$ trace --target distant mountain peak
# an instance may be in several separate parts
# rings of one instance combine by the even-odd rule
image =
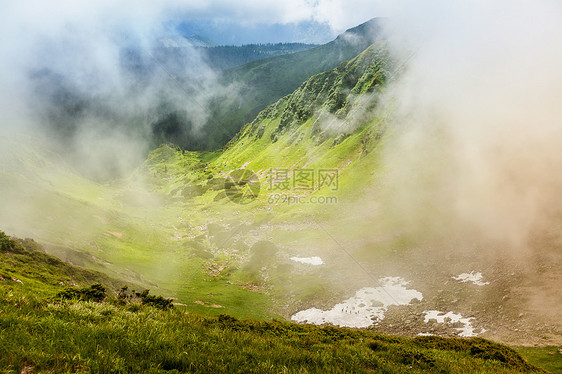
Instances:
[[[212,47],[216,45],[212,40],[206,37],[201,35],[195,34],[189,36],[177,34],[168,34],[160,37],[158,41],[161,47],[168,48],[175,48],[198,47]]]
[[[373,18],[359,25],[352,28],[348,29],[337,37],[335,40],[337,42],[348,42],[359,39],[363,40],[368,45],[375,42],[381,38],[381,34],[382,28],[387,19],[382,17],[376,17],[378,18]]]
[[[189,36],[184,36],[184,38],[188,40],[193,46],[200,47],[213,47],[217,45],[214,41],[207,37],[203,35],[195,34],[193,34]]]

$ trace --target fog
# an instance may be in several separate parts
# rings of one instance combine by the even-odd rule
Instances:
[[[82,1],[70,3],[57,0],[48,3],[36,1],[3,4],[0,47],[3,57],[0,63],[0,130],[7,138],[16,131],[33,134],[48,140],[83,175],[102,181],[127,175],[143,161],[151,148],[172,138],[187,148],[199,149],[206,136],[205,127],[212,119],[213,102],[236,99],[240,91],[252,88],[219,84],[219,74],[208,66],[201,54],[174,30],[174,22],[191,19],[237,22],[241,25],[270,24],[280,25],[307,22],[321,23],[337,33],[367,20],[378,6],[360,0],[347,7],[340,1],[311,3],[299,0],[288,2],[269,1],[258,4],[253,1],[235,3],[218,0],[207,2],[168,0],[156,3],[148,1]],[[179,42],[183,48],[164,48]],[[233,134],[225,130],[225,139]]]
[[[504,296],[502,273],[494,260],[488,268],[484,251],[519,256],[558,252],[562,222],[562,172],[562,104],[562,5],[555,1],[433,1],[363,2],[317,1],[318,6],[290,13],[301,1],[239,4],[166,1],[75,2],[51,1],[3,4],[0,48],[0,229],[14,235],[34,237],[55,254],[85,266],[105,265],[126,275],[141,273],[149,281],[183,289],[187,281],[182,266],[198,253],[204,264],[221,265],[217,251],[246,226],[231,254],[243,269],[254,240],[268,239],[288,254],[307,256],[321,254],[328,270],[317,277],[338,286],[306,300],[291,300],[296,305],[329,297],[377,282],[373,274],[409,278],[429,296],[438,281],[456,275],[481,270],[500,293],[479,293],[482,298]],[[166,25],[176,17],[208,15],[213,6],[224,6],[218,17],[231,16],[261,22],[298,22],[310,19],[330,25],[335,30],[356,25],[366,17],[386,15],[385,33],[392,60],[400,63],[398,72],[386,78],[387,86],[368,94],[347,93],[350,110],[345,116],[320,108],[315,114],[318,128],[335,139],[371,123],[379,132],[372,136],[375,150],[356,156],[367,160],[345,160],[342,182],[347,168],[370,165],[377,169],[357,172],[372,182],[368,196],[363,195],[364,179],[349,188],[312,228],[306,218],[323,212],[321,208],[303,207],[293,211],[269,206],[246,210],[224,201],[214,189],[198,200],[199,184],[221,183],[211,168],[188,175],[190,160],[134,170],[145,161],[149,150],[169,137],[205,136],[205,124],[212,120],[212,100],[235,100],[246,87],[221,85],[218,72],[210,68],[195,47],[163,48],[183,40]],[[552,287],[535,288],[533,298],[556,319],[560,301]],[[223,165],[248,164],[262,156],[243,152],[226,154],[233,159]],[[324,154],[311,152],[311,161],[334,160],[333,146]],[[536,270],[529,261],[512,261],[528,268],[529,274]],[[180,124],[181,132],[167,127],[166,121]],[[268,266],[280,257],[259,258]],[[229,238],[220,244],[213,230]],[[479,268],[463,267],[467,258]],[[161,151],[176,157],[174,148]],[[285,226],[304,233],[291,234]]]
[[[484,2],[406,1],[391,3],[376,2],[370,10],[389,16],[389,44],[397,60],[408,61],[402,74],[392,81],[380,101],[393,108],[384,154],[389,196],[385,206],[397,224],[433,232],[448,230],[476,230],[481,237],[507,242],[514,247],[524,247],[534,229],[548,227],[562,208],[558,194],[562,186],[562,175],[557,171],[562,162],[562,106],[558,103],[562,95],[562,29],[559,25],[562,8],[557,1]],[[155,5],[150,2],[46,2],[6,3],[3,9],[0,73],[0,130],[4,140],[18,130],[48,139],[84,174],[101,180],[125,175],[145,159],[146,153],[155,142],[152,124],[159,122],[161,113],[175,113],[190,119],[189,134],[200,134],[209,117],[209,103],[215,96],[235,97],[240,87],[218,85],[216,72],[209,68],[194,48],[184,47],[182,64],[164,59],[166,54],[156,54],[163,38],[174,37],[164,25],[177,14],[201,14],[213,7],[170,1]],[[259,11],[259,21],[298,22],[308,18],[324,21],[338,29],[346,22],[332,15],[340,6],[312,8],[289,17],[279,4],[278,20],[266,15],[269,2]],[[324,113],[326,130],[339,129],[341,123]],[[370,105],[358,105],[357,117],[362,120],[370,109]]]
[[[187,43],[182,44],[182,49],[164,48],[167,40],[182,37],[167,29],[165,24],[174,17],[178,4],[172,0],[155,6],[147,2],[83,2],[70,4],[60,1],[46,3],[37,1],[23,4],[15,3],[3,6],[3,21],[0,27],[3,36],[0,46],[3,56],[0,66],[1,86],[0,97],[1,127],[3,137],[8,137],[16,131],[33,134],[46,140],[58,149],[73,166],[86,176],[99,180],[124,176],[141,163],[150,147],[172,136],[196,138],[202,136],[201,129],[209,117],[208,102],[218,96],[234,96],[239,88],[232,86],[224,87],[217,83],[217,73],[207,66],[199,52]],[[169,127],[169,122],[181,122],[184,126]]]
[[[562,72],[560,68],[562,61],[562,5],[554,1],[502,1],[493,3],[482,1],[460,2],[435,1],[422,3],[406,2],[391,17],[391,46],[397,58],[405,60],[411,56],[402,75],[387,88],[386,104],[394,107],[389,141],[385,144],[385,162],[389,200],[385,207],[397,223],[414,231],[447,235],[472,233],[466,240],[492,240],[510,248],[525,249],[531,236],[538,231],[558,227],[562,203],[559,195],[562,190],[562,175],[559,171],[562,161]]]

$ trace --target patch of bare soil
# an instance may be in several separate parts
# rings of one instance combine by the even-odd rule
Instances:
[[[420,247],[395,253],[372,262],[362,259],[362,269],[348,258],[328,259],[339,266],[326,269],[327,278],[334,287],[332,303],[342,301],[338,288],[349,290],[345,298],[360,288],[377,286],[377,279],[390,276],[399,276],[409,282],[408,287],[422,293],[424,299],[419,302],[415,300],[406,306],[390,306],[381,321],[375,321],[371,328],[384,333],[407,336],[412,336],[429,334],[448,337],[461,336],[468,326],[477,336],[512,345],[527,346],[562,346],[562,294],[559,289],[562,281],[562,253],[557,249],[548,249],[548,256],[533,255],[525,257],[509,256],[496,248],[462,247],[457,243],[447,242],[434,246]],[[426,319],[429,310],[442,316],[452,316],[462,321]],[[299,311],[313,307],[323,308],[320,298],[299,306]],[[476,282],[464,281],[459,274],[479,274],[483,277]],[[287,309],[282,314],[290,316],[297,311]],[[288,303],[288,309],[295,305]]]
[[[203,301],[197,300],[196,300],[192,302],[194,303],[205,307],[212,308],[223,308],[225,307],[214,303],[210,304]]]
[[[103,234],[106,236],[113,236],[120,239],[121,238],[123,237],[123,234],[118,232],[110,231],[108,231]]]

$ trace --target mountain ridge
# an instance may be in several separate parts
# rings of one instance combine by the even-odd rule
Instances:
[[[206,123],[200,136],[212,140],[210,144],[205,145],[197,142],[190,145],[188,141],[180,141],[179,145],[191,150],[207,150],[218,149],[228,142],[239,130],[242,126],[251,121],[264,109],[295,90],[310,77],[319,73],[333,69],[340,63],[353,58],[362,52],[370,45],[384,37],[382,33],[385,18],[375,18],[357,27],[348,30],[329,43],[303,51],[254,61],[223,72],[220,82],[226,86],[233,84],[240,87],[239,94],[233,99],[218,98],[210,103],[211,120]]]

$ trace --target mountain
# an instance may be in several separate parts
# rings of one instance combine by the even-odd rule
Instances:
[[[94,183],[79,175],[49,148],[29,139],[13,137],[1,149],[0,197],[3,208],[0,217],[0,227],[16,235],[37,237],[49,253],[74,264],[105,272],[120,279],[132,279],[153,289],[164,290],[199,313],[227,312],[238,317],[261,318],[278,315],[279,310],[271,309],[269,296],[259,291],[263,281],[261,275],[245,265],[247,256],[259,258],[261,251],[270,251],[270,245],[261,246],[262,220],[268,221],[267,215],[251,213],[252,218],[228,219],[232,228],[225,230],[223,221],[236,206],[227,199],[223,184],[228,172],[249,161],[254,162],[253,168],[288,167],[302,158],[302,150],[311,145],[310,150],[316,154],[324,153],[330,161],[324,163],[326,167],[340,167],[355,156],[355,146],[348,145],[351,139],[359,145],[364,137],[376,139],[376,131],[365,128],[349,138],[331,150],[335,138],[330,138],[319,146],[315,145],[325,134],[317,130],[313,138],[292,142],[292,148],[283,149],[296,131],[311,131],[313,118],[290,118],[291,107],[303,113],[326,104],[327,113],[344,117],[347,111],[351,119],[359,101],[345,104],[349,88],[355,88],[358,96],[376,92],[382,86],[389,62],[382,46],[373,46],[357,58],[335,70],[314,77],[293,94],[268,109],[233,141],[226,152],[197,153],[164,146],[153,151],[143,166],[126,181],[107,184]],[[267,123],[279,121],[283,115],[285,127],[281,130]],[[205,209],[217,209],[218,219],[210,219]],[[274,162],[276,157],[284,157],[294,151],[282,164]],[[246,242],[246,233],[261,239]],[[308,293],[308,287],[303,287],[297,294]],[[280,296],[290,291],[279,289]],[[208,305],[220,305],[216,310]],[[244,253],[241,257],[230,252]],[[364,143],[370,147],[376,143]]]
[[[351,59],[306,80],[291,93],[265,108],[218,152],[192,152],[169,143],[156,148],[130,177],[110,183],[95,183],[79,175],[45,147],[14,137],[0,151],[0,204],[0,227],[12,234],[35,237],[50,254],[121,279],[134,280],[182,303],[186,309],[162,315],[162,319],[137,328],[131,339],[121,321],[134,314],[109,304],[91,306],[70,304],[59,316],[74,327],[75,320],[66,317],[72,310],[86,308],[85,314],[115,333],[109,341],[148,341],[149,331],[160,331],[164,338],[146,361],[173,369],[201,365],[196,356],[207,357],[207,336],[222,333],[220,342],[241,339],[248,344],[265,341],[285,351],[284,358],[303,353],[312,360],[321,359],[307,351],[308,343],[315,349],[334,348],[326,358],[350,349],[358,359],[340,357],[348,366],[326,363],[343,371],[360,371],[366,361],[381,359],[376,368],[403,371],[395,359],[421,372],[441,369],[443,365],[453,372],[472,371],[508,372],[531,370],[511,350],[486,342],[485,338],[517,346],[550,346],[543,349],[525,348],[527,353],[551,363],[558,357],[547,354],[560,343],[560,323],[557,317],[555,284],[561,259],[558,253],[544,249],[555,248],[560,238],[554,234],[532,248],[538,256],[524,265],[512,258],[492,257],[494,243],[480,243],[476,252],[472,243],[453,237],[437,237],[417,231],[406,222],[396,222],[385,203],[393,193],[384,185],[383,146],[394,129],[389,128],[393,102],[380,99],[388,82],[395,78],[397,62],[392,60],[384,42],[379,40]],[[333,338],[355,334],[346,329],[303,326],[288,323],[241,321],[220,315],[262,320],[279,319],[368,329],[349,339]],[[392,347],[378,342],[366,349],[361,340],[375,339],[372,334],[391,334]],[[278,356],[254,353],[259,362],[281,360]],[[140,321],[156,314],[150,309],[139,308]],[[44,310],[24,310],[40,321]],[[541,309],[527,300],[540,294]],[[238,359],[224,354],[225,368]],[[198,336],[185,344],[173,331],[183,336]],[[119,356],[137,351],[132,344]],[[94,327],[83,330],[85,337],[94,333]],[[17,306],[9,304],[15,319]],[[219,346],[230,353],[233,346]],[[353,345],[331,345],[335,341]],[[331,338],[320,339],[327,331]],[[269,340],[269,332],[279,337]]]
[[[192,46],[199,47],[214,47],[217,45],[214,41],[207,37],[202,35],[194,34],[193,35],[187,36],[186,39],[190,42]]]
[[[545,302],[556,299],[551,284],[559,260],[554,253],[536,258],[533,266],[541,271],[519,272],[520,264],[514,260],[489,261],[486,250],[474,251],[469,244],[461,246],[453,239],[436,238],[395,220],[384,204],[393,194],[385,189],[381,150],[389,131],[387,119],[392,113],[392,103],[380,101],[381,93],[395,74],[396,64],[380,40],[354,58],[326,72],[312,76],[293,92],[267,107],[219,152],[193,152],[167,144],[153,150],[140,168],[126,180],[100,184],[78,175],[49,149],[26,139],[11,138],[1,149],[0,195],[3,203],[0,227],[16,235],[35,237],[50,253],[77,265],[104,272],[119,279],[131,279],[176,298],[194,312],[212,315],[222,311],[243,318],[298,318],[298,313],[314,308],[330,310],[330,306],[353,296],[367,285],[387,284],[389,276],[397,282],[410,282],[411,290],[424,295],[419,302],[389,309],[376,328],[392,334],[437,334],[454,337],[466,330],[452,323],[426,323],[426,311],[454,312],[474,334],[512,344],[552,344],[558,341],[560,326],[553,313],[541,312],[525,301],[530,292],[542,292]],[[245,195],[231,182],[251,174],[230,175],[235,169],[253,171],[255,188],[244,204],[237,204]],[[486,287],[458,282],[451,277],[472,274],[485,278]],[[307,269],[293,259],[317,258],[322,262]],[[555,236],[535,248],[538,254],[555,245]],[[549,326],[550,334],[542,334],[542,326]],[[554,309],[554,301],[546,309]]]
[[[361,289],[371,284],[409,284],[410,290],[419,290],[423,297],[418,302],[390,309],[376,325],[376,329],[394,334],[437,334],[447,336],[480,336],[518,345],[537,344],[555,346],[560,340],[561,326],[556,317],[556,291],[552,286],[562,256],[547,249],[555,247],[559,237],[549,235],[533,244],[534,264],[523,263],[509,256],[490,258],[497,244],[486,242],[475,246],[452,232],[444,238],[394,220],[391,206],[385,204],[395,193],[384,185],[386,171],[381,166],[384,155],[382,146],[392,131],[387,120],[392,113],[392,102],[379,100],[387,81],[392,80],[397,66],[381,41],[371,46],[355,58],[329,71],[313,76],[292,93],[269,106],[239,132],[222,151],[201,154],[189,152],[167,145],[155,150],[141,169],[149,184],[172,200],[185,204],[193,217],[199,209],[213,219],[209,227],[210,242],[192,242],[188,245],[206,250],[213,268],[224,269],[229,278],[239,280],[271,295],[278,307],[276,311],[286,318],[305,320],[354,326],[355,319],[337,309],[348,302],[360,316]],[[527,299],[536,293],[549,305],[538,309]],[[430,323],[429,312],[450,316],[458,322],[436,319],[437,323]],[[245,245],[249,237],[267,242],[257,247]],[[251,189],[233,189],[232,177]],[[249,260],[239,262],[233,259],[245,252]],[[303,267],[295,263],[302,260],[314,263]],[[542,325],[548,325],[548,335],[543,334]]]
[[[394,65],[383,41],[372,45],[356,57],[341,64],[335,69],[313,76],[292,93],[284,97],[261,112],[252,122],[248,124],[220,151],[208,153],[189,152],[166,145],[153,151],[141,170],[151,176],[149,183],[176,200],[188,195],[187,190],[199,191],[196,195],[201,195],[216,202],[227,202],[225,192],[220,190],[227,173],[238,168],[246,168],[257,171],[259,178],[267,181],[267,171],[272,168],[296,170],[302,167],[319,167],[338,170],[341,178],[351,177],[362,168],[357,164],[367,165],[376,162],[376,150],[385,133],[385,120],[387,113],[377,110],[378,99],[387,79],[392,75]],[[362,182],[354,183],[354,188],[359,189],[370,182],[372,175],[365,175]],[[263,186],[261,199],[267,200],[267,186]],[[163,168],[168,171],[162,174]]]
[[[234,46],[210,46],[210,41],[198,37],[188,38],[179,35],[167,34],[156,39],[151,49],[127,39],[119,50],[118,59],[108,62],[116,65],[114,71],[119,72],[119,80],[112,81],[101,75],[93,74],[79,78],[65,71],[58,72],[46,67],[35,69],[29,72],[30,84],[33,88],[32,98],[34,115],[41,119],[43,132],[61,143],[60,150],[69,150],[78,134],[85,131],[105,133],[109,130],[140,139],[150,138],[154,145],[169,141],[191,148],[208,148],[198,128],[205,125],[204,120],[195,121],[198,117],[209,118],[207,102],[226,95],[234,96],[233,92],[214,78],[222,70],[259,59],[311,49],[314,45],[292,43]],[[97,123],[95,128],[89,128],[92,123]]]
[[[275,44],[289,41],[297,43],[314,44],[323,44],[330,41],[336,36],[328,24],[314,21],[305,21],[294,23],[273,24],[269,23],[253,22],[246,22],[242,23],[224,18],[219,22],[212,19],[202,18],[167,22],[166,28],[169,32],[176,33],[188,37],[195,35],[203,35],[212,40],[218,45],[231,45],[238,46],[252,44],[257,44],[270,43]]]
[[[375,19],[347,31],[331,42],[320,46],[294,43],[263,45],[194,47],[190,39],[180,35],[163,34],[150,49],[133,38],[125,38],[118,54],[115,69],[122,77],[116,82],[96,73],[77,77],[64,71],[55,71],[48,67],[37,68],[29,72],[36,115],[43,120],[46,133],[50,136],[61,140],[61,150],[69,149],[77,134],[90,130],[84,128],[94,123],[98,124],[95,132],[102,133],[111,132],[125,133],[138,139],[150,138],[156,146],[164,142],[172,142],[189,150],[213,150],[224,146],[240,129],[266,107],[293,91],[311,76],[331,69],[355,56],[381,37],[382,19]],[[196,45],[209,43],[199,37]],[[107,123],[107,129],[101,127]]]
[[[220,98],[211,104],[212,117],[203,129],[204,137],[207,141],[202,144],[185,144],[179,141],[179,145],[186,146],[191,149],[212,149],[220,147],[230,140],[244,124],[252,121],[260,111],[296,89],[311,76],[334,68],[339,64],[356,56],[372,44],[383,37],[382,32],[383,19],[377,18],[349,30],[340,35],[332,42],[304,51],[251,62],[224,72],[221,82],[225,85],[234,84],[242,87],[235,101],[227,101]]]
[[[277,43],[275,44],[251,44],[239,46],[219,46],[200,48],[199,52],[203,54],[205,60],[208,65],[215,70],[221,71],[230,69],[253,61],[281,55],[294,53],[310,49],[317,46],[312,44],[294,43]]]

